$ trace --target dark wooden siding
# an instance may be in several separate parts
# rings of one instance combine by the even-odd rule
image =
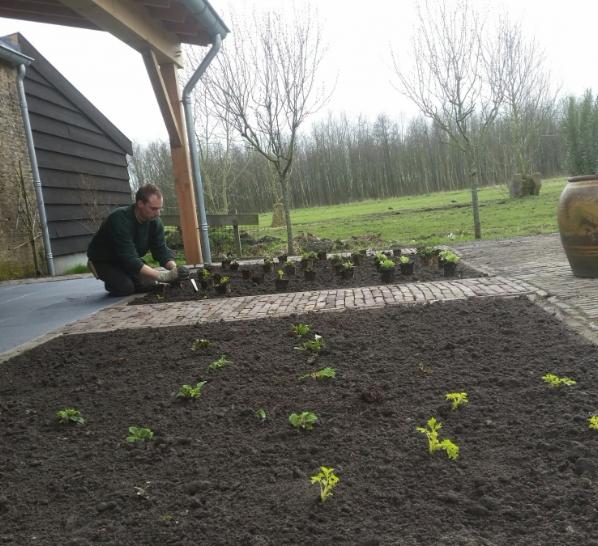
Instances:
[[[129,141],[98,112],[42,57],[28,44],[21,43],[23,52],[37,60],[26,71],[25,86],[34,141],[45,203],[53,255],[58,256],[85,251],[92,236],[104,216],[115,207],[132,203],[127,166],[126,154],[131,153]]]

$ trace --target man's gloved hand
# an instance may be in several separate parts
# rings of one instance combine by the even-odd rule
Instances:
[[[178,272],[177,267],[173,267],[172,269],[167,271],[161,272],[159,272],[158,276],[158,280],[159,282],[168,283],[176,281],[179,277],[178,278],[179,273]]]
[[[175,268],[178,272],[177,280],[184,280],[189,279],[190,275],[189,269],[186,266],[182,265]]]

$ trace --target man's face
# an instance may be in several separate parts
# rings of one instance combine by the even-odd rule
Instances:
[[[144,221],[149,221],[154,219],[160,216],[161,211],[163,203],[163,198],[156,194],[152,194],[145,203],[142,201],[137,201],[136,206],[138,213],[139,217]]]

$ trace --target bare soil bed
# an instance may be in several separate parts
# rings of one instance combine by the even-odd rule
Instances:
[[[152,330],[123,331],[58,338],[0,366],[0,544],[86,545],[99,543],[121,545],[418,545],[598,545],[597,467],[598,431],[588,429],[587,418],[598,411],[598,374],[595,348],[563,328],[561,324],[523,298],[433,304]],[[460,446],[459,459],[450,461],[442,451],[429,455],[425,437],[415,430],[433,416],[444,424],[439,434]],[[327,344],[314,363],[294,347],[301,341],[287,335],[292,323],[308,322]],[[319,489],[309,481],[322,465],[333,467],[341,480],[326,503],[318,502]],[[320,420],[313,430],[295,430],[288,422],[289,413],[315,411]],[[77,407],[88,421],[83,425],[58,425],[53,414],[62,407]],[[200,399],[183,403],[174,397],[181,384],[194,384],[199,378],[207,381]],[[127,444],[128,426],[151,427],[156,436],[145,445]],[[575,386],[551,388],[540,378],[548,372],[576,379]],[[448,391],[468,392],[469,404],[453,412],[444,398]],[[324,367],[336,368],[335,379],[298,379],[302,374]],[[208,365],[223,354],[233,363],[216,370],[208,370]],[[209,348],[191,350],[197,338],[210,339]],[[255,414],[261,407],[268,413],[264,423]]]
[[[257,284],[250,279],[243,279],[241,270],[233,271],[216,266],[212,267],[212,275],[230,276],[230,293],[224,296],[216,294],[214,288],[200,289],[196,292],[189,281],[184,281],[178,285],[168,286],[164,284],[161,293],[151,293],[131,301],[130,305],[184,301],[214,298],[260,295],[276,293],[275,281],[276,277],[275,270],[281,268],[279,264],[275,263],[272,271],[263,274],[263,282]],[[383,284],[373,258],[368,256],[363,264],[355,267],[352,279],[344,280],[335,272],[333,264],[328,260],[319,260],[314,262],[314,269],[316,273],[316,279],[312,281],[305,281],[302,266],[297,262],[295,275],[288,275],[289,282],[283,292],[315,291],[329,289],[372,286]],[[397,264],[393,285],[412,282],[425,282],[445,279],[443,272],[437,265],[432,266],[422,265],[418,260],[412,275],[401,275]],[[471,278],[485,276],[479,272],[459,263],[454,278]],[[242,267],[254,273],[263,273],[262,264]]]

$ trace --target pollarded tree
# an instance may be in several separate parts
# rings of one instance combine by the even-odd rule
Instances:
[[[294,163],[299,129],[309,115],[321,108],[327,99],[322,88],[318,87],[318,77],[323,55],[319,25],[308,11],[288,17],[271,11],[262,16],[254,15],[253,20],[249,22],[234,21],[235,33],[226,41],[221,52],[214,60],[208,72],[206,85],[216,112],[228,121],[248,146],[268,161],[275,172],[284,208],[289,253],[294,253],[292,227],[290,212],[291,207],[289,185],[290,177]]]
[[[439,2],[426,1],[418,7],[418,23],[414,36],[410,56],[412,60],[411,65],[403,65],[398,54],[393,54],[394,69],[398,77],[398,89],[416,105],[422,113],[446,133],[451,141],[465,156],[470,176],[475,238],[481,238],[478,198],[478,156],[480,145],[487,131],[497,116],[503,100],[503,64],[500,40],[488,33],[480,16],[467,1],[447,4],[444,0]]]

